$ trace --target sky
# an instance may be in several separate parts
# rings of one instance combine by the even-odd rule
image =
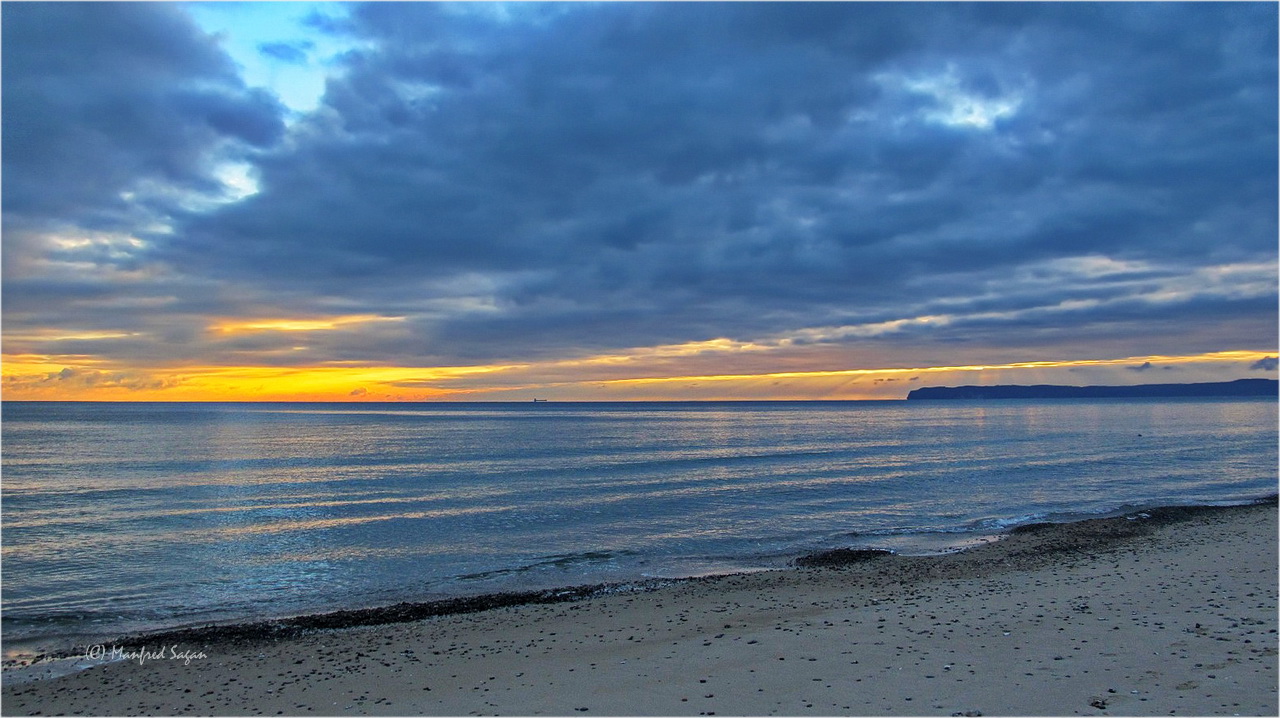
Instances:
[[[502,400],[899,399],[916,386],[976,384],[1135,384],[1277,376],[1277,4],[1271,3],[3,3],[2,7],[2,391],[4,400]]]

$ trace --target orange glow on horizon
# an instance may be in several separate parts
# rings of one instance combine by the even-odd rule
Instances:
[[[364,397],[376,389],[390,387],[394,392],[381,391],[368,399],[426,401],[466,392],[435,387],[434,384],[464,377],[509,370],[513,365],[420,368],[412,367],[261,367],[171,367],[141,370],[114,370],[93,365],[73,369],[39,357],[6,358],[1,370],[5,400],[164,401],[343,401]]]
[[[120,367],[91,356],[5,355],[0,368],[4,400],[177,401],[401,401],[526,399],[530,395],[602,400],[764,398],[828,398],[833,399],[902,398],[907,390],[907,378],[930,374],[947,383],[1041,383],[1056,370],[1096,367],[1130,367],[1148,362],[1158,365],[1206,365],[1254,362],[1277,352],[1228,351],[1184,356],[1159,355],[1105,359],[1052,360],[947,366],[866,368],[738,374],[706,374],[617,377],[583,375],[579,378],[561,379],[566,370],[611,368],[627,360],[624,354],[537,363],[442,367],[403,367],[332,365],[313,367],[215,366]],[[638,349],[640,358],[658,349],[665,356],[672,348]]]
[[[363,324],[374,322],[403,321],[405,317],[392,317],[376,315],[342,315],[321,318],[301,319],[296,318],[240,320],[226,319],[210,324],[210,330],[221,333],[237,333],[267,331],[279,331],[292,332],[333,330],[346,325]]]

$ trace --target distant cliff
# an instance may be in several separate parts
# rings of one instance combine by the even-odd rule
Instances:
[[[1228,382],[1174,384],[1153,384],[1122,386],[1079,386],[1045,385],[1026,386],[1012,385],[943,387],[927,387],[913,390],[907,395],[907,400],[1035,399],[1178,397],[1233,397],[1276,396],[1280,383],[1272,379],[1240,379]]]

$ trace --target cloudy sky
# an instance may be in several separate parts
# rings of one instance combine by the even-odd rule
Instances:
[[[261,399],[404,400],[900,398],[913,386],[994,383],[1130,384],[1275,377],[1277,340],[1277,7],[1274,3],[922,4],[60,3],[3,4],[3,386],[5,399]]]

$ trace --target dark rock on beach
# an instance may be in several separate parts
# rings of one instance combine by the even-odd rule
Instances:
[[[839,548],[810,554],[798,558],[793,561],[793,565],[800,567],[836,567],[888,557],[893,555],[891,551],[880,549],[861,549]]]

